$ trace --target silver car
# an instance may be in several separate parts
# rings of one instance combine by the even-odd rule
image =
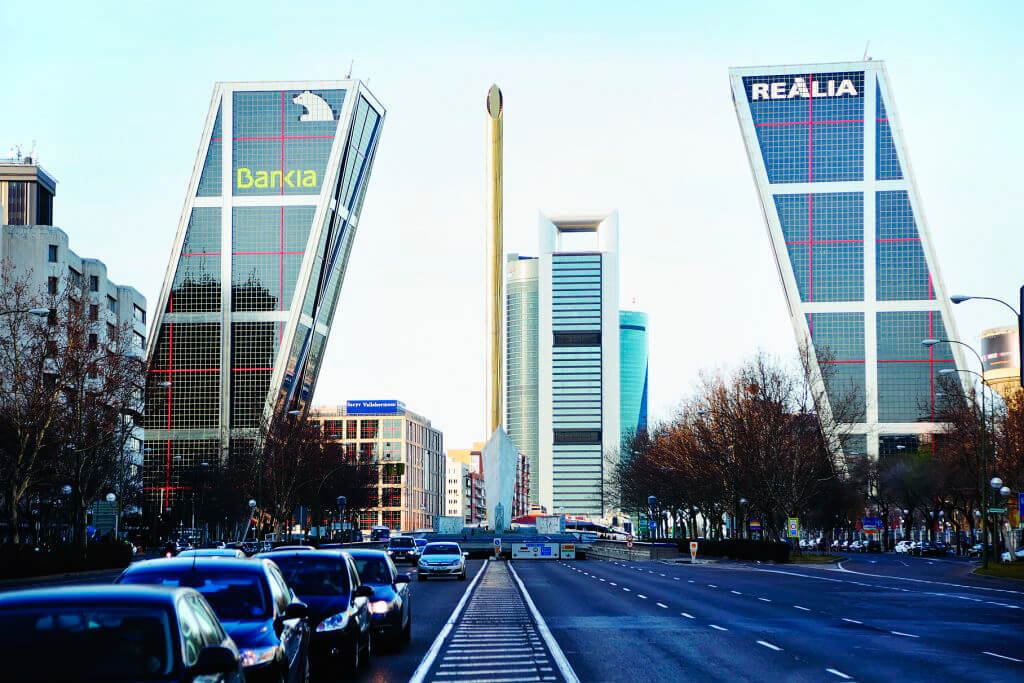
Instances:
[[[428,577],[446,576],[454,576],[462,580],[466,580],[466,557],[458,543],[450,542],[431,542],[424,546],[417,565],[418,581],[425,581]]]

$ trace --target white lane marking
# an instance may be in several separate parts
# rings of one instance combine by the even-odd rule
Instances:
[[[857,620],[846,618],[842,618],[842,621],[855,624],[862,625],[863,622]]]
[[[843,679],[850,680],[851,677],[842,672],[832,668],[827,668],[826,671],[830,673]]]
[[[534,618],[537,628],[541,635],[566,683],[579,683],[579,679],[569,663],[564,653],[550,631],[545,621],[533,601],[515,570],[512,562],[510,560],[508,567],[521,592],[522,596]]]
[[[765,602],[771,602],[771,600],[763,597],[759,597],[758,600]]]
[[[733,594],[738,595],[742,595],[742,593],[738,591],[733,590],[729,591]]]
[[[613,582],[609,582],[611,586],[617,586],[617,583]]]
[[[668,606],[660,602],[657,602],[656,605],[662,608],[668,609]]]
[[[642,594],[638,594],[637,597],[641,599],[647,599],[647,596],[646,596]]]
[[[1024,595],[1024,591],[997,588],[954,583],[913,578],[888,575],[882,575],[856,571],[844,568],[842,562],[840,562],[837,569],[831,571],[854,574],[871,577],[946,586],[964,589],[1006,593],[1014,595]],[[796,573],[793,575],[809,578],[818,578],[802,574]],[[762,571],[778,571],[776,570],[759,570]]]
[[[678,581],[680,580],[679,577],[673,577],[674,580]]]
[[[912,634],[896,631],[891,631],[890,630],[891,634],[904,637],[917,638],[919,638],[919,636],[914,634]]]
[[[987,651],[983,651],[982,653],[990,656],[1019,663],[1024,662],[1024,660],[992,652]]]
[[[710,627],[717,630],[722,631],[727,631],[728,629],[715,624],[711,624]]]
[[[692,580],[688,580],[688,583],[692,583],[691,584],[695,583],[695,581],[691,579]]]
[[[806,611],[811,611],[810,609],[799,605],[793,605],[793,607],[799,610]]]
[[[695,619],[695,617],[694,616],[690,614],[685,612],[681,612],[680,614],[685,617],[691,619]]]
[[[606,579],[602,578],[598,579],[602,582],[606,582]]]
[[[717,588],[717,586],[712,584],[711,584],[706,585],[710,588]]]
[[[666,576],[664,573],[660,573],[659,576],[663,577],[667,577]]]
[[[783,649],[764,640],[758,640],[757,643],[761,645],[774,651],[780,651]]]
[[[622,587],[622,590],[626,592],[631,592],[631,590],[630,589],[626,587]]]
[[[485,562],[467,587],[462,597],[455,607],[448,620],[435,639],[428,651],[410,679],[409,683],[422,683],[436,658],[447,636],[450,632],[467,602],[470,595],[489,564]]]

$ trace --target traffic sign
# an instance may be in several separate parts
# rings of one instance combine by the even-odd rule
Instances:
[[[788,537],[793,538],[799,538],[799,519],[795,517],[788,517]]]
[[[698,549],[698,541],[692,541],[689,543],[689,547],[691,558],[691,563],[695,562]]]
[[[1006,507],[989,507],[988,510],[989,513],[998,514],[1006,513],[1007,509]]]
[[[649,529],[654,530],[658,527],[656,521],[652,520],[648,522]]]
[[[880,518],[874,517],[864,517],[862,521],[862,526],[865,531],[877,530],[882,528],[882,523]]]
[[[748,524],[750,530],[755,531],[760,531],[762,527],[760,520],[756,519],[751,519]]]
[[[495,547],[500,548],[502,544],[501,538],[497,537],[493,539],[493,543]]]

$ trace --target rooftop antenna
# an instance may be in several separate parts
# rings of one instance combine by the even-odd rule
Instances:
[[[871,59],[869,55],[870,39],[866,43],[862,59],[862,61],[870,61]]]
[[[350,65],[348,69],[348,71],[346,75],[346,79],[351,79],[353,67],[354,65],[354,59],[350,61]]]

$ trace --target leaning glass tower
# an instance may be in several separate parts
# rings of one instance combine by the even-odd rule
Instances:
[[[275,410],[304,412],[312,395],[359,220],[385,110],[361,81],[244,82],[216,84],[161,292],[148,349],[149,369],[146,387],[144,485],[149,509],[167,518],[187,490],[188,474],[205,463],[222,462],[233,448],[251,448],[261,423]]]
[[[958,338],[912,170],[884,62],[864,62],[730,69],[732,96],[798,343],[810,351],[811,379],[826,392],[825,417],[847,426],[846,455],[883,455],[941,429],[936,420],[939,372],[945,368],[964,368],[961,349],[944,343],[929,348],[920,343],[927,338]]]

